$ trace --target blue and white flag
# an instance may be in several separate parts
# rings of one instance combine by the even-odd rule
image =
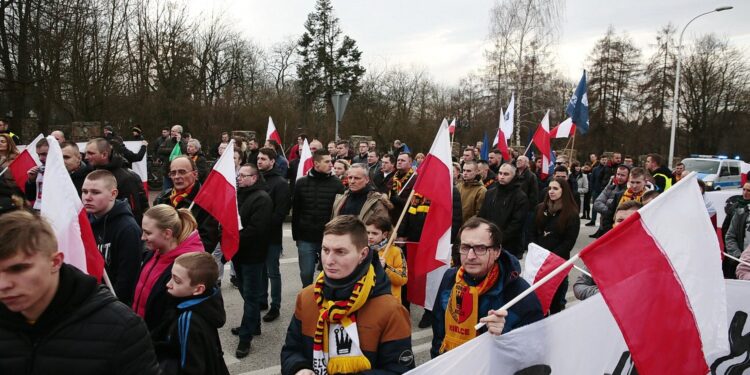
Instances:
[[[586,73],[584,69],[583,74],[575,91],[569,102],[569,103],[566,109],[566,114],[573,119],[572,120],[576,127],[577,131],[581,134],[587,134],[589,127],[589,105],[587,95]]]

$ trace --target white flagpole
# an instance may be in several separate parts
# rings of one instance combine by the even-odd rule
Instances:
[[[113,286],[110,279],[109,278],[105,268],[103,271],[103,280],[105,284],[110,290],[114,297],[115,296],[117,299],[117,296],[113,288]]]
[[[0,176],[2,176],[9,168],[9,166],[5,168],[1,171],[3,172],[0,172]]]
[[[733,256],[726,252],[724,252],[724,255],[727,257],[740,263],[747,266],[750,266],[750,263],[747,262]]]

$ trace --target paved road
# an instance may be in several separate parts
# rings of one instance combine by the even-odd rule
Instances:
[[[283,246],[284,250],[281,261],[282,285],[282,300],[281,317],[272,323],[262,323],[262,335],[254,338],[250,355],[242,360],[234,358],[234,352],[239,339],[230,333],[230,328],[238,326],[241,320],[242,308],[242,300],[237,289],[230,285],[228,272],[225,272],[222,289],[227,315],[227,324],[220,331],[221,340],[225,354],[225,360],[231,374],[254,375],[279,374],[280,352],[289,322],[293,314],[296,295],[301,287],[297,258],[297,249],[291,238],[291,227],[286,223],[284,230]],[[413,330],[412,335],[412,343],[418,365],[429,360],[429,351],[432,334],[431,329],[421,329],[416,326],[422,314],[422,309],[418,307],[413,307],[411,313]],[[588,236],[594,231],[593,227],[586,227],[582,225],[587,221],[582,221],[581,231],[573,254],[577,252],[592,241]],[[567,300],[572,303],[576,301],[572,294],[572,286],[573,280],[571,280]],[[571,274],[572,278],[578,277],[578,271],[573,270]]]

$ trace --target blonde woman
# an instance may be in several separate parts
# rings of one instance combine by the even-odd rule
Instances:
[[[11,136],[5,132],[0,135],[0,172],[4,171],[19,154],[19,152]],[[2,176],[3,180],[0,180],[5,183],[11,188],[15,187],[15,181],[11,172],[8,169]]]
[[[151,331],[164,319],[164,315],[174,300],[167,292],[167,284],[171,277],[171,272],[174,261],[178,256],[187,253],[204,251],[197,229],[197,224],[189,209],[177,209],[165,204],[159,204],[146,211],[143,218],[142,225],[143,231],[142,238],[148,249],[136,286],[132,307],[136,314],[142,317]]]

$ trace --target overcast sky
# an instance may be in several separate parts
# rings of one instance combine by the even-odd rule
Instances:
[[[455,84],[463,76],[481,67],[489,28],[489,12],[496,0],[382,0],[376,1],[354,0],[333,0],[332,4],[344,33],[356,40],[362,53],[365,68],[378,70],[395,66],[425,68],[436,81],[447,84]],[[684,0],[568,0],[561,23],[561,34],[554,52],[558,58],[556,68],[572,81],[577,81],[595,42],[603,36],[611,24],[618,33],[625,31],[647,56],[658,29],[671,21],[680,30],[694,16],[722,5],[735,6],[732,10],[706,15],[692,23],[685,33],[684,44],[688,44],[698,36],[711,32],[726,38],[750,57],[750,3],[746,1]],[[194,17],[207,17],[214,13],[223,14],[232,26],[263,47],[268,47],[286,38],[298,38],[304,31],[303,25],[308,14],[314,10],[315,0],[189,0],[189,8]]]

